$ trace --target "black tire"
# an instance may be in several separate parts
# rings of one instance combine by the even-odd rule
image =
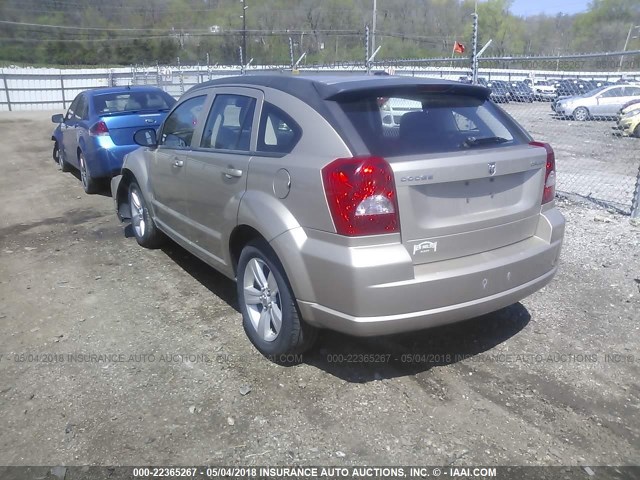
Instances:
[[[634,135],[636,138],[640,138],[640,124],[636,126],[634,130]]]
[[[586,121],[590,116],[588,109],[584,107],[579,107],[574,110],[573,115],[574,119],[578,121]]]
[[[243,318],[243,324],[246,334],[255,347],[264,355],[276,363],[300,363],[290,357],[310,349],[317,337],[317,329],[302,320],[292,290],[281,263],[272,249],[264,240],[254,240],[246,245],[242,251],[238,263],[237,287],[239,304]],[[259,268],[264,279],[269,281],[263,283],[262,289],[253,268]],[[263,295],[263,300],[259,300],[257,295],[248,298],[249,288]],[[274,306],[279,308],[281,320],[279,330],[276,324],[277,311]],[[259,333],[262,316],[265,316],[263,333]],[[277,294],[273,293],[275,283]]]
[[[79,152],[79,160],[81,179],[82,184],[84,191],[88,194],[94,194],[99,192],[100,188],[100,184],[98,180],[92,177],[85,158],[83,152]]]
[[[138,184],[134,180],[129,184],[128,199],[131,212],[132,229],[138,244],[146,248],[152,249],[159,248],[164,243],[166,236],[158,229],[149,212],[146,201]]]
[[[59,169],[63,172],[70,172],[70,167],[64,158],[64,154],[60,150],[57,140],[54,144],[52,155],[54,160],[57,164]]]

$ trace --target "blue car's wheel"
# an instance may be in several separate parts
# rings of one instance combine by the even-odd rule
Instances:
[[[84,154],[80,151],[79,157],[80,171],[82,184],[84,189],[87,194],[91,194],[99,192],[99,185],[97,180],[91,176],[90,172],[88,168]]]
[[[58,168],[63,172],[67,172],[71,169],[65,160],[63,152],[61,152],[57,141],[54,144],[52,155],[54,160],[58,165]]]

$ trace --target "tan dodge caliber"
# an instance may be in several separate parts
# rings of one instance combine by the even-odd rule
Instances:
[[[121,173],[110,184],[120,220],[130,221],[139,245],[152,248],[169,238],[235,281],[246,334],[258,350],[268,356],[297,353],[310,347],[320,327],[360,336],[374,336],[421,329],[474,317],[512,304],[548,284],[557,270],[565,222],[555,205],[555,158],[551,146],[533,140],[521,126],[489,99],[490,91],[483,87],[439,80],[378,76],[310,77],[279,75],[250,75],[218,79],[198,85],[183,95],[159,129],[141,129],[134,136],[143,147],[127,155]]]

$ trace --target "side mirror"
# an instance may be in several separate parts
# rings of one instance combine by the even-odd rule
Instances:
[[[64,115],[62,114],[54,114],[56,115],[52,115],[51,119],[53,123],[62,123],[64,120]]]
[[[134,135],[134,142],[139,145],[146,147],[156,148],[158,144],[156,130],[152,128],[146,128],[136,131]]]

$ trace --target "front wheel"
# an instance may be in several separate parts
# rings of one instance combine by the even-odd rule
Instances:
[[[640,138],[640,124],[636,126],[633,133],[636,138]]]
[[[589,117],[589,111],[584,107],[578,107],[573,113],[573,117],[578,121],[586,121]]]
[[[251,342],[264,355],[279,363],[288,363],[287,355],[303,353],[312,346],[317,336],[317,329],[307,324],[301,319],[293,293],[283,268],[275,253],[264,240],[251,241],[242,251],[237,266],[237,288],[244,329]]]
[[[161,231],[159,231],[149,212],[147,205],[140,188],[136,182],[131,182],[129,189],[129,203],[131,211],[131,220],[134,234],[139,245],[149,249],[158,248],[162,245],[165,238]]]

